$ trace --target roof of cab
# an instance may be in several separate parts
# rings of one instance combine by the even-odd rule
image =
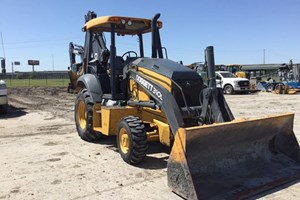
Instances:
[[[84,31],[91,30],[98,32],[110,32],[110,24],[115,24],[115,31],[117,34],[124,35],[132,35],[141,34],[149,32],[151,32],[151,20],[149,19],[131,17],[113,16],[105,16],[101,17],[95,18],[87,22],[83,28]],[[158,28],[162,28],[162,22],[158,20],[157,25]]]

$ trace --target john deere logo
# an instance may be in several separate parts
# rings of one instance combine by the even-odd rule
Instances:
[[[191,83],[189,81],[187,81],[185,82],[186,86],[189,86],[187,87],[191,86]]]

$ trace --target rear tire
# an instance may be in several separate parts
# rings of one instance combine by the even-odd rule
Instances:
[[[227,94],[233,94],[233,87],[230,85],[225,85],[224,89],[224,93]]]
[[[145,125],[143,123],[138,117],[130,116],[123,118],[119,124],[117,134],[117,143],[120,155],[124,161],[130,164],[136,164],[141,162],[146,155],[148,149],[148,145]]]
[[[77,131],[80,137],[84,140],[89,142],[98,141],[102,136],[102,134],[98,132],[93,131],[93,107],[94,103],[92,102],[90,94],[88,90],[84,88],[77,95],[75,103],[75,120]]]

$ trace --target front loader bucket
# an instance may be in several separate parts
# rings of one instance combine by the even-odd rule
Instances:
[[[174,192],[187,199],[242,199],[296,179],[300,178],[300,150],[299,145],[293,131],[293,114],[285,114],[247,120],[235,120],[230,122],[187,128],[180,128],[176,134],[174,143],[168,163],[168,184]]]

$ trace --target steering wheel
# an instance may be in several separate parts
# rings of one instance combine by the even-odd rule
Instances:
[[[125,60],[129,57],[138,57],[137,53],[134,51],[129,51],[125,52],[121,57],[124,59],[122,60]],[[131,56],[131,54],[134,54],[134,56]],[[127,55],[127,56],[125,59],[124,57]]]

